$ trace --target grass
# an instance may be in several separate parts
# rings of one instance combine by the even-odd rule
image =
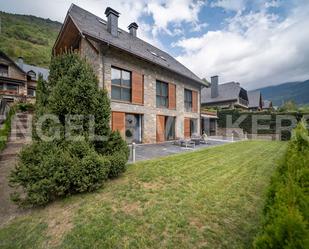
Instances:
[[[54,203],[43,209],[35,210],[28,215],[17,219],[0,230],[0,248],[179,248],[250,248],[252,240],[260,225],[260,217],[263,205],[266,189],[279,157],[284,153],[286,146],[285,142],[247,141],[220,146],[194,152],[175,155],[160,159],[142,162],[129,166],[128,171],[121,177],[107,183],[105,187],[95,193],[79,195]]]

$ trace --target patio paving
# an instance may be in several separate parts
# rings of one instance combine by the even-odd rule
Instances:
[[[136,161],[140,161],[152,159],[166,156],[179,153],[191,152],[197,150],[209,147],[221,145],[229,142],[231,141],[227,141],[216,139],[211,139],[208,144],[202,144],[195,146],[195,148],[188,147],[188,148],[178,146],[173,144],[173,142],[162,143],[160,144],[142,144],[136,145]],[[130,156],[129,162],[132,163],[132,156]]]

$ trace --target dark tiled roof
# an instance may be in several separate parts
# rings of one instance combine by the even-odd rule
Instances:
[[[90,36],[99,40],[107,43],[118,48],[126,51],[139,57],[186,77],[194,81],[204,85],[204,82],[197,76],[174,58],[167,53],[138,38],[139,37],[134,37],[127,32],[121,29],[118,30],[118,37],[112,36],[107,30],[106,21],[91,13],[73,4],[72,5],[68,12],[68,16],[70,16],[77,27],[82,34]]]
[[[238,99],[239,97],[240,92],[242,88],[240,87],[239,83],[233,82],[227,82],[229,83],[219,84],[218,87],[218,95],[216,98],[212,98],[211,95],[211,87],[209,88],[203,88],[201,91],[201,103],[203,104],[221,102],[229,101]]]
[[[249,105],[247,106],[250,108],[256,108],[260,107],[261,92],[259,91],[250,91],[246,94],[248,94]]]
[[[24,63],[23,65],[19,65],[27,74],[30,70],[31,71],[35,72],[36,76],[36,80],[38,80],[40,74],[42,75],[44,80],[48,80],[49,72],[49,70],[45,68],[35,66],[27,64]]]

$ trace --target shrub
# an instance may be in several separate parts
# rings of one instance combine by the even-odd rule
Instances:
[[[254,242],[254,248],[308,248],[309,239],[309,231],[308,227],[309,215],[309,195],[308,191],[309,179],[308,169],[309,161],[309,138],[307,128],[303,120],[294,131],[286,153],[275,174],[272,178],[266,201],[263,214],[263,222],[261,230]]]
[[[34,109],[34,105],[30,103],[19,103],[17,107],[20,111],[24,112],[29,111],[33,111]]]
[[[66,54],[52,58],[48,85],[41,77],[38,83],[36,109],[34,121],[38,120],[43,114],[53,114],[59,118],[60,123],[56,124],[52,121],[44,122],[43,127],[43,135],[49,135],[55,127],[60,130],[60,136],[51,143],[42,141],[37,134],[33,132],[34,144],[27,147],[20,154],[18,165],[12,173],[10,182],[16,187],[21,186],[24,193],[24,197],[14,193],[13,199],[19,204],[32,206],[43,205],[57,198],[76,193],[94,190],[101,186],[108,177],[115,177],[125,171],[128,158],[128,149],[126,143],[118,133],[111,132],[109,127],[110,115],[110,103],[107,92],[98,89],[98,81],[91,67],[77,54]],[[65,135],[66,115],[84,115],[84,119],[72,122],[82,126],[82,131],[77,131],[72,134],[85,137],[84,141],[69,141]],[[94,128],[94,133],[104,138],[100,141],[91,141],[92,131],[88,128]],[[96,118],[92,127],[88,124],[90,120],[89,114]],[[35,125],[33,131],[37,131]]]
[[[10,110],[0,129],[0,151],[1,151],[5,148],[8,138],[9,134],[11,130],[11,125],[12,117],[15,115],[17,107],[14,105],[12,106],[11,106]]]
[[[127,144],[122,138],[119,132],[115,131],[110,133],[110,135],[103,148],[100,152],[104,155],[108,155],[108,157],[111,163],[109,174],[109,177],[112,178],[116,177],[122,173],[126,170],[126,164],[128,160],[129,154],[129,150]]]
[[[66,142],[62,144],[58,144],[45,142],[36,142],[31,145],[24,148],[20,154],[18,164],[11,174],[10,183],[16,187],[21,186],[26,196],[22,197],[16,192],[11,198],[21,206],[37,206],[44,205],[57,198],[75,193],[90,191],[94,190],[101,186],[107,178],[110,164],[109,160],[105,157],[98,155],[92,147],[91,148],[87,142],[73,143]]]

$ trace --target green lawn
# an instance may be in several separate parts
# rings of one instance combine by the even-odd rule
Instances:
[[[260,216],[262,209],[265,192],[278,160],[285,150],[286,144],[282,142],[248,141],[220,146],[190,153],[186,153],[130,165],[127,172],[121,177],[107,183],[105,187],[95,193],[75,196],[52,204],[45,208],[32,211],[29,215],[19,218],[0,230],[0,248],[178,248],[249,248],[260,223]]]

